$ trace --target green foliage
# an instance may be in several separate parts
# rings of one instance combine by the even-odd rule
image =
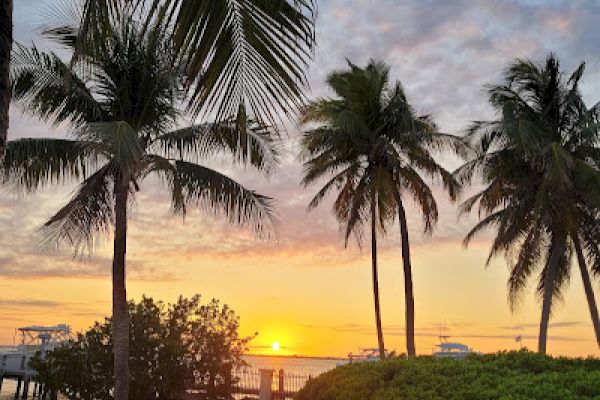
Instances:
[[[581,64],[570,76],[563,73],[555,56],[550,53],[545,63],[539,65],[528,60],[516,60],[504,71],[504,83],[488,87],[489,101],[497,114],[494,120],[473,122],[465,138],[478,154],[458,170],[456,176],[463,181],[469,181],[475,173],[480,173],[486,187],[463,203],[461,212],[468,213],[476,208],[483,219],[466,235],[465,244],[486,229],[491,228],[496,231],[488,261],[497,255],[505,255],[510,269],[508,287],[511,306],[515,305],[531,277],[538,274],[538,295],[546,297],[545,291],[555,300],[560,300],[569,281],[574,247],[581,242],[591,271],[600,271],[599,245],[600,235],[595,227],[600,207],[600,153],[600,106],[587,107],[579,91],[579,84],[586,64]]]
[[[391,359],[381,362],[369,362],[339,367],[308,382],[304,389],[297,395],[296,400],[514,400],[571,400],[600,399],[600,359],[577,359],[555,358],[525,351],[470,357],[464,360],[440,359],[429,357],[420,357],[413,359]]]
[[[215,300],[205,304],[200,304],[200,296],[195,296],[190,299],[180,297],[176,303],[167,305],[145,297],[138,303],[129,302],[130,326],[130,400],[155,399],[178,399],[182,397],[186,388],[196,390],[204,394],[207,399],[227,398],[231,385],[231,369],[243,364],[241,357],[250,338],[241,338],[238,334],[239,320],[233,311]],[[31,362],[31,366],[37,370],[42,383],[74,400],[112,400],[111,390],[113,383],[113,362],[111,336],[111,322],[108,318],[104,323],[97,322],[88,332],[79,335],[77,339],[49,353],[42,359],[39,354]]]
[[[183,59],[188,74],[187,87],[190,94],[188,103],[194,111],[215,116],[218,121],[233,118],[243,123],[247,116],[247,109],[254,119],[273,126],[280,122],[282,115],[292,115],[305,100],[303,90],[308,83],[305,71],[315,45],[315,29],[314,24],[317,8],[314,0],[91,0],[84,0],[83,7],[82,29],[77,34],[77,56],[85,49],[95,49],[111,31],[110,20],[125,10],[134,11],[144,25],[161,21],[166,25],[173,27],[172,37],[179,58]]]
[[[329,179],[311,201],[309,208],[317,207],[324,197],[332,192],[338,191],[333,211],[344,232],[346,243],[353,233],[360,240],[363,228],[369,219],[376,222],[383,231],[394,220],[397,209],[397,202],[406,199],[413,201],[420,209],[426,233],[431,231],[438,218],[437,203],[430,188],[425,180],[425,176],[440,180],[453,199],[460,188],[453,176],[433,159],[432,150],[461,148],[461,142],[455,137],[439,133],[430,115],[418,115],[408,100],[400,82],[390,82],[388,65],[372,60],[366,67],[361,68],[349,62],[347,70],[334,71],[329,75],[327,83],[337,96],[333,98],[324,98],[313,101],[303,111],[301,122],[309,128],[304,133],[301,144],[305,160],[303,185],[312,185],[325,178]]]
[[[177,129],[182,117],[190,117],[179,107],[186,99],[184,84],[187,79],[183,59],[179,64],[167,25],[158,23],[143,27],[130,16],[114,20],[102,43],[81,53],[72,63],[65,62],[55,53],[45,53],[34,47],[18,46],[14,52],[12,67],[13,99],[28,113],[52,124],[65,124],[68,129],[68,139],[21,139],[8,142],[5,156],[0,163],[0,183],[30,193],[41,187],[77,181],[81,185],[71,200],[42,227],[46,241],[57,245],[66,244],[80,250],[93,247],[94,240],[112,230],[115,218],[113,210],[115,189],[123,185],[128,189],[128,198],[133,201],[147,175],[158,175],[171,193],[173,211],[184,216],[189,206],[197,206],[230,222],[254,228],[257,233],[270,233],[275,223],[272,199],[262,196],[215,170],[198,164],[225,152],[238,162],[269,171],[278,161],[278,140],[272,129],[253,119],[233,120],[201,124]],[[73,37],[80,29],[77,17],[75,21],[61,20],[43,32],[46,38],[59,43],[72,53],[77,51]]]

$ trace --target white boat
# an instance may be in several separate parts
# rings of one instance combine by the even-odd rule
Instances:
[[[379,348],[361,348],[359,354],[354,354],[350,352],[348,356],[349,363],[356,363],[370,361],[380,361]],[[386,350],[384,350],[386,357],[390,353]]]
[[[464,344],[456,342],[448,342],[449,336],[440,336],[440,344],[436,346],[439,347],[439,351],[434,352],[433,355],[434,357],[443,358],[454,358],[461,359],[466,357],[471,354],[479,354],[471,348]]]
[[[5,347],[0,350],[0,378],[7,377],[30,377],[36,374],[28,366],[30,360],[38,351],[43,356],[46,352],[54,349],[70,338],[70,327],[64,324],[48,327],[40,326],[28,326],[17,329],[20,335],[20,342],[17,346],[11,347]]]

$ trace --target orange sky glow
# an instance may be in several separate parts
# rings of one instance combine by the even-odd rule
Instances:
[[[353,242],[345,249],[329,204],[307,214],[306,206],[318,187],[301,188],[302,167],[298,158],[298,128],[292,121],[285,136],[285,157],[274,175],[265,177],[221,158],[210,163],[253,189],[276,198],[279,221],[276,234],[266,240],[193,210],[184,222],[169,213],[169,196],[153,179],[145,182],[132,212],[128,241],[128,298],[140,299],[143,294],[166,302],[200,293],[205,300],[217,298],[231,306],[240,317],[242,335],[259,334],[250,344],[250,353],[273,354],[273,342],[280,343],[279,355],[342,356],[376,345],[368,245],[362,250]],[[401,79],[415,108],[433,113],[443,130],[459,134],[472,120],[490,117],[483,86],[498,80],[503,67],[515,56],[542,59],[549,50],[556,51],[567,72],[584,59],[589,63],[581,90],[591,105],[600,99],[599,7],[591,2],[463,0],[443,2],[360,0],[350,9],[344,0],[321,1],[317,30],[319,45],[309,72],[311,84],[310,98],[329,94],[323,83],[328,71],[344,66],[346,56],[361,65],[371,57],[383,59],[391,65],[393,78]],[[431,354],[443,333],[484,353],[517,348],[516,336],[523,336],[523,345],[535,350],[540,306],[531,286],[513,314],[508,307],[506,286],[507,272],[505,260],[496,258],[488,268],[484,268],[491,237],[488,233],[465,249],[461,239],[477,219],[476,214],[458,219],[456,208],[435,187],[440,209],[440,222],[432,237],[423,236],[420,217],[411,204],[407,212],[412,244],[416,309],[416,343],[419,354]],[[15,328],[30,324],[68,323],[76,330],[83,330],[110,313],[110,237],[98,243],[93,255],[84,261],[72,258],[69,250],[40,248],[36,228],[68,199],[74,187],[69,185],[26,197],[0,192],[0,345],[14,343]],[[557,305],[550,328],[549,352],[556,355],[599,356],[578,271],[575,267],[563,304]],[[380,284],[385,343],[387,348],[401,353],[405,350],[403,288],[399,234],[395,224],[380,242]],[[39,39],[34,18],[40,2],[27,0],[15,2],[15,37],[22,42]],[[52,130],[38,121],[25,116],[15,106],[11,112],[10,138],[61,135],[65,127]],[[439,157],[451,170],[458,161]],[[461,3],[450,8],[446,3]]]

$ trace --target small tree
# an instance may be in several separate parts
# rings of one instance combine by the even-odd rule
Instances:
[[[138,303],[129,302],[130,324],[130,398],[135,400],[158,399],[174,400],[183,398],[187,389],[198,391],[206,399],[227,399],[231,392],[231,370],[243,364],[241,357],[251,337],[242,338],[238,336],[239,319],[227,305],[221,306],[218,300],[213,300],[207,304],[200,304],[200,296],[195,296],[190,299],[180,297],[176,303],[167,305],[145,297]],[[107,318],[104,323],[97,322],[86,334],[79,334],[78,338],[47,354],[42,358],[39,354],[30,364],[38,372],[40,380],[52,394],[59,392],[71,400],[113,400],[113,365],[111,347],[111,321]]]

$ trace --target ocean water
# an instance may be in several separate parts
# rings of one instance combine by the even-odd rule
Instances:
[[[277,356],[278,357],[246,355],[243,360],[249,365],[245,368],[252,371],[257,371],[260,369],[272,369],[276,371],[283,370],[287,374],[297,375],[302,377],[301,382],[305,382],[304,378],[313,377],[347,363],[347,360],[341,359],[317,358],[291,357]],[[16,387],[16,382],[11,380],[5,380],[0,393],[0,400],[13,399]],[[33,385],[30,385],[30,393],[33,389]]]
[[[279,356],[274,357],[270,356],[259,356],[247,355],[243,358],[249,365],[249,369],[255,370],[264,369],[271,369],[278,370],[282,369],[287,373],[314,377],[322,373],[330,370],[336,368],[336,366],[346,364],[348,361],[344,359],[320,358],[289,357]]]

